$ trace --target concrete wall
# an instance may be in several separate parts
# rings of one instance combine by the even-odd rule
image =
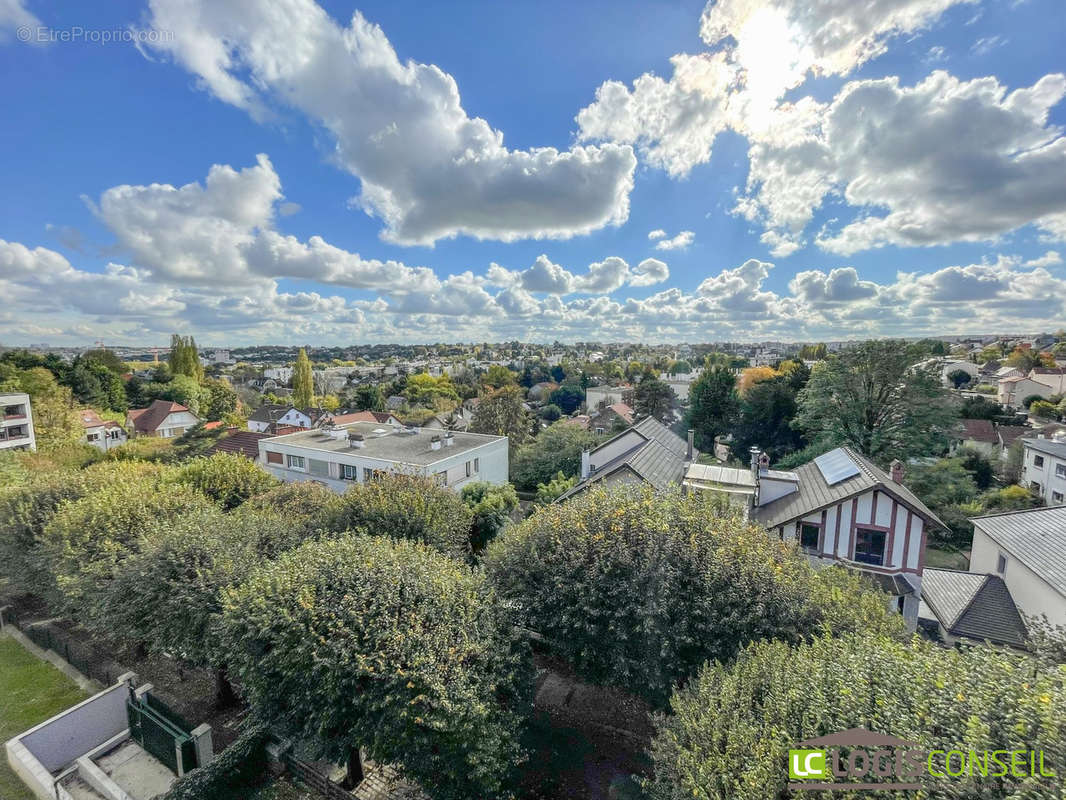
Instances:
[[[128,727],[126,700],[129,695],[128,684],[120,683],[92,697],[21,735],[17,738],[48,771],[55,772],[65,767],[82,755],[110,739]]]
[[[1066,625],[1066,598],[1035,573],[986,534],[975,525],[969,568],[971,572],[995,574],[999,555],[1003,554],[1007,561],[1006,569],[1001,575],[1018,608],[1024,615],[1035,616],[1046,615],[1052,625]]]

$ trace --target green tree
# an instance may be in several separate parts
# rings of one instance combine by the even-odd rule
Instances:
[[[732,665],[710,664],[671,699],[671,716],[659,716],[651,752],[655,774],[643,786],[648,800],[755,800],[788,796],[788,753],[798,742],[857,727],[898,736],[932,750],[1043,750],[1048,764],[1061,765],[1066,755],[1062,737],[1055,732],[1066,729],[1066,690],[1062,671],[1046,668],[1033,658],[984,645],[950,650],[916,638],[906,642],[879,637],[852,635],[839,638],[824,638],[793,648],[782,642],[760,642],[746,649]],[[925,780],[920,795],[938,800],[958,798],[1045,797],[1054,780],[983,776],[976,771],[953,780]],[[832,796],[854,800],[870,796],[868,791],[837,791]]]
[[[687,418],[687,426],[695,430],[696,444],[701,450],[709,451],[713,450],[715,436],[731,433],[739,412],[739,399],[736,388],[736,378],[728,367],[714,366],[705,370],[691,386],[689,392],[690,409]]]
[[[239,405],[238,395],[228,380],[220,378],[206,378],[203,382],[203,400],[200,411],[205,418],[212,421],[220,421],[234,417],[237,413]]]
[[[594,487],[567,502],[544,507],[520,525],[509,527],[487,548],[482,563],[501,597],[520,610],[519,623],[543,634],[583,679],[632,691],[661,707],[675,684],[694,674],[705,660],[729,660],[749,641],[774,636],[794,642],[828,622],[823,605],[812,602],[817,575],[794,546],[771,538],[763,528],[747,524],[734,509],[709,493],[682,494],[678,491],[656,494],[650,488],[620,487],[610,491]],[[834,622],[840,625],[847,613],[874,610],[874,616],[855,624],[891,629],[883,595],[874,604],[854,597],[833,606]]]
[[[116,375],[121,376],[129,371],[129,366],[123,361],[110,349],[102,348],[104,349],[94,349],[86,351],[82,356],[83,359],[95,362],[103,366]]]
[[[564,383],[550,393],[549,398],[550,403],[559,407],[563,413],[568,415],[574,412],[578,409],[585,398],[585,394],[580,385],[571,383]]]
[[[538,506],[550,504],[564,494],[578,482],[578,475],[568,477],[561,471],[552,476],[550,481],[537,484],[535,502]]]
[[[380,386],[376,384],[365,384],[356,388],[353,394],[353,399],[354,405],[357,410],[362,410],[383,411],[385,401]]]
[[[207,450],[218,442],[225,430],[220,426],[208,429],[202,421],[185,430],[182,435],[173,440],[173,449],[175,458],[182,460],[199,457],[205,455]]]
[[[596,435],[574,424],[562,420],[541,431],[537,438],[519,449],[512,462],[511,472],[514,483],[524,489],[531,490],[541,483],[550,482],[556,473],[562,472],[564,476],[579,476],[581,461],[581,453],[594,447],[598,440]]]
[[[167,361],[171,375],[176,376],[182,375],[191,378],[198,384],[203,380],[204,374],[203,366],[200,362],[198,349],[192,336],[184,337],[174,333],[171,339],[171,350]]]
[[[513,486],[509,484],[496,484],[481,481],[465,484],[461,491],[461,499],[471,511],[473,518],[470,537],[472,552],[477,556],[485,547],[508,523],[514,510],[518,504],[518,497]]]
[[[930,454],[944,449],[957,416],[934,369],[917,365],[923,355],[921,348],[896,340],[865,341],[827,359],[812,370],[809,381],[798,397],[799,409],[795,424],[812,440],[824,440],[836,445],[848,445],[880,462]]]
[[[352,485],[332,508],[326,523],[328,529],[337,533],[349,530],[365,532],[395,539],[405,539],[429,545],[450,556],[465,561],[470,557],[470,532],[473,514],[457,494],[429,479],[401,474],[386,474],[376,479]]]
[[[549,423],[557,421],[562,417],[562,411],[557,405],[549,403],[549,404],[543,407],[539,410],[538,415],[541,419]]]
[[[69,388],[58,384],[52,372],[43,367],[34,367],[21,373],[18,378],[20,390],[30,395],[36,443],[39,450],[48,452],[70,446],[80,440],[84,432],[74,408],[73,397]]]
[[[970,374],[964,370],[959,369],[948,372],[947,378],[951,382],[955,389],[960,389],[971,382],[972,378]]]
[[[459,402],[459,396],[449,377],[445,375],[438,377],[431,376],[427,372],[408,377],[404,395],[411,403],[437,409],[439,401],[446,401],[445,405],[454,408]]]
[[[532,416],[524,407],[520,388],[516,385],[502,388],[482,397],[474,413],[470,428],[472,432],[483,433],[508,437],[509,450],[512,456],[520,445],[524,444],[530,437],[535,422]]]
[[[1002,406],[994,401],[984,397],[970,397],[964,399],[959,409],[959,418],[964,419],[976,419],[993,420],[1005,414]]]
[[[315,481],[284,482],[246,500],[241,509],[250,513],[259,512],[274,512],[293,522],[307,533],[326,527],[335,508],[340,502],[340,496],[324,485]]]
[[[253,496],[266,491],[278,484],[278,480],[245,456],[220,452],[209,456],[197,458],[186,463],[175,472],[173,479],[176,483],[185,485],[203,494],[216,503],[224,510],[231,510]]]
[[[753,445],[768,453],[774,463],[783,456],[806,447],[806,439],[791,424],[798,410],[796,381],[789,375],[779,375],[751,386],[740,401],[739,420],[733,431],[735,440],[733,446],[734,452],[743,456]]]
[[[522,755],[516,736],[529,709],[531,676],[527,654],[515,639],[511,625],[481,574],[417,544],[356,535],[332,541],[311,542],[256,571],[243,585],[223,593],[223,624],[231,666],[257,716],[295,739],[312,743],[324,758],[348,759],[351,783],[361,777],[360,749],[377,762],[398,764],[404,775],[422,784],[439,800],[505,796],[505,782]]]
[[[491,389],[497,389],[516,384],[516,376],[512,371],[501,365],[490,365],[487,371],[481,378],[481,382],[484,387]]]
[[[676,397],[673,390],[666,382],[654,377],[646,376],[637,386],[634,391],[634,410],[641,416],[651,416],[663,423],[667,423],[671,421],[673,407],[676,401]]]
[[[298,351],[292,378],[292,403],[299,409],[304,410],[312,407],[314,403],[314,397],[313,380],[311,364],[303,347]]]
[[[939,459],[932,465],[915,465],[908,468],[905,483],[949,528],[948,534],[936,530],[930,533],[931,543],[954,548],[967,545],[972,535],[972,525],[968,518],[980,514],[980,507],[972,505],[978,500],[978,488],[973,476],[965,467],[961,458]]]

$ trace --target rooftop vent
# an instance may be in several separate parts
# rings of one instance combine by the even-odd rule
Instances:
[[[361,449],[365,447],[365,436],[360,433],[353,432],[348,434],[348,438],[349,446],[356,449]]]
[[[445,447],[452,447],[454,444],[454,436],[452,432],[447,432],[444,436],[443,442]]]
[[[431,438],[430,447],[431,450],[437,450],[441,449],[442,444],[440,435],[435,435]]]

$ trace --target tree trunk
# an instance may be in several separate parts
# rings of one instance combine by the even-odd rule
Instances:
[[[227,667],[223,665],[216,670],[216,702],[220,708],[225,708],[235,704],[237,699],[233,686],[228,677]]]
[[[350,749],[347,767],[347,776],[342,787],[349,790],[355,789],[364,780],[364,774],[361,756],[360,747]]]

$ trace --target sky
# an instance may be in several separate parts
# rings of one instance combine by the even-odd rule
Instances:
[[[156,0],[80,5],[61,0],[0,0],[0,344],[164,344],[175,331],[209,345],[471,341],[806,341],[1051,330],[1066,326],[1066,60],[1066,19],[1059,0],[869,0],[860,6],[850,0],[625,0],[478,2],[315,2],[311,0]]]

